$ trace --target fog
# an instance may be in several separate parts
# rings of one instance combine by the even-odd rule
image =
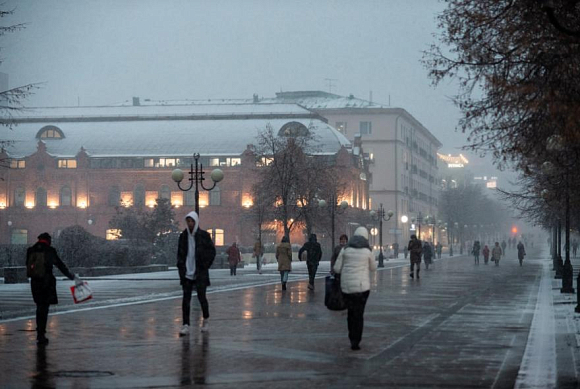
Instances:
[[[297,90],[323,90],[370,100],[387,105],[405,108],[443,143],[442,153],[458,153],[467,136],[455,130],[460,113],[448,98],[458,90],[452,82],[433,89],[421,62],[422,51],[435,41],[433,34],[437,32],[436,15],[444,9],[444,4],[435,0],[341,1],[322,0],[264,1],[120,0],[81,1],[77,0],[9,0],[5,5],[16,13],[2,22],[6,24],[26,23],[26,29],[4,37],[0,71],[9,74],[11,86],[40,82],[44,84],[24,104],[30,106],[108,105],[136,97],[155,99],[249,98],[255,93],[260,96],[273,97],[275,92]],[[480,160],[472,153],[465,153],[469,156],[471,168],[477,174],[495,175],[488,159]]]

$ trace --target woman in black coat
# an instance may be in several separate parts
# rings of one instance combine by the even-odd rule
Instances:
[[[58,298],[56,288],[56,279],[53,273],[53,266],[55,266],[67,277],[72,280],[74,279],[79,282],[79,278],[73,275],[59,257],[55,249],[51,245],[51,236],[47,233],[42,233],[35,244],[27,250],[27,274],[31,279],[30,283],[33,298],[36,305],[37,339],[37,343],[40,345],[48,344],[48,340],[45,335],[47,322],[48,318],[49,306],[53,304],[58,304]],[[39,277],[37,272],[33,270],[31,265],[33,258],[39,255],[44,258],[44,269]]]

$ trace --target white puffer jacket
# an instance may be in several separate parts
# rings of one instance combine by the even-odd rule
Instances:
[[[370,272],[376,271],[377,266],[370,249],[363,247],[351,247],[349,241],[349,246],[342,250],[339,255],[334,266],[335,273],[341,274],[341,288],[343,292],[347,294],[364,292],[370,290]],[[362,238],[354,236],[353,238]]]

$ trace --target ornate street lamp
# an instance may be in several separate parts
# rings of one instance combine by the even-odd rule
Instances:
[[[377,211],[371,211],[370,214],[371,218],[376,221],[379,221],[379,243],[380,247],[379,258],[379,262],[378,267],[384,267],[383,243],[382,241],[383,231],[382,229],[383,221],[389,221],[395,213],[391,210],[385,211],[382,202]],[[385,215],[389,216],[386,219]]]
[[[343,214],[348,207],[348,202],[344,200],[337,204],[337,198],[335,194],[331,194],[330,198],[330,202],[331,206],[330,205],[331,225],[331,244],[332,250],[334,250],[335,244],[335,218],[336,214]],[[318,202],[318,206],[321,208],[326,208],[328,204],[325,200],[321,199]]]
[[[177,183],[179,189],[183,191],[190,191],[195,185],[195,211],[199,216],[199,186],[200,186],[207,191],[214,189],[217,183],[223,180],[224,174],[221,169],[215,169],[211,172],[210,176],[213,183],[212,187],[206,188],[203,183],[204,179],[203,165],[198,161],[200,157],[199,153],[195,153],[193,156],[195,163],[195,169],[193,162],[188,173],[190,175],[189,179],[190,183],[188,187],[182,187],[181,183],[184,177],[184,172],[180,169],[173,170],[171,175],[173,180]]]

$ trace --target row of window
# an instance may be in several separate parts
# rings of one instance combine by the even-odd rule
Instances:
[[[359,125],[358,133],[362,135],[368,135],[372,134],[372,122],[368,121],[361,121],[360,120]],[[335,128],[340,132],[345,135],[347,135],[347,122],[341,121],[335,123]]]
[[[105,169],[124,168],[155,168],[178,167],[189,167],[193,162],[193,158],[91,158],[89,164],[91,168]],[[241,158],[223,157],[210,157],[201,159],[201,163],[213,167],[232,167],[241,165]],[[57,159],[57,167],[63,169],[73,169],[77,168],[77,163],[76,159]],[[23,159],[11,159],[10,166],[11,169],[24,169],[26,166],[26,161]]]

